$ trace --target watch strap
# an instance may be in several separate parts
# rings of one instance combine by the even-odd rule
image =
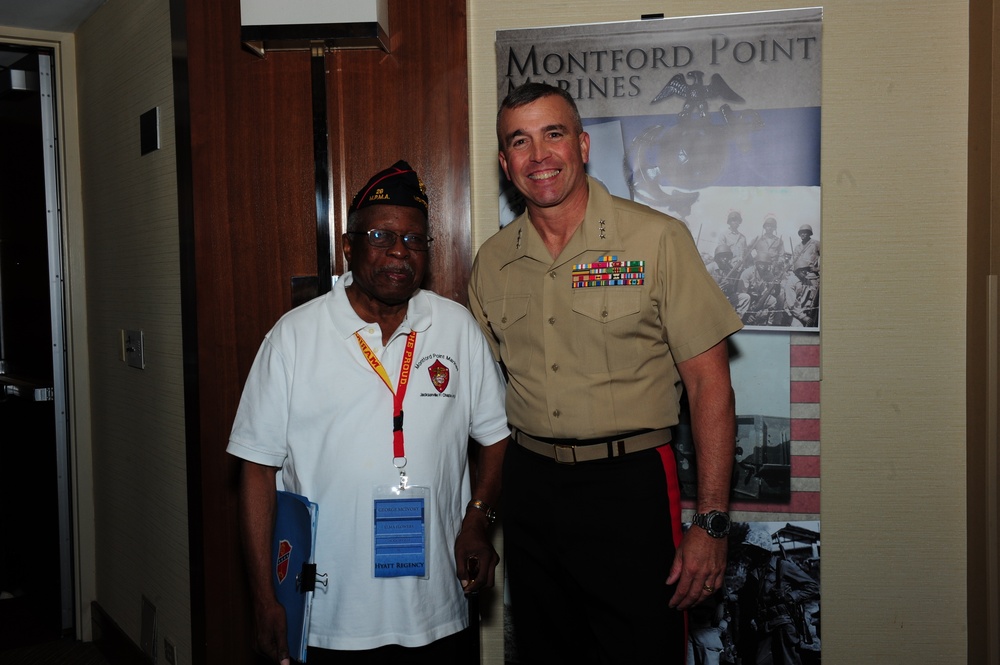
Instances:
[[[704,529],[712,538],[722,538],[727,535],[731,526],[731,519],[728,513],[724,511],[713,510],[706,513],[696,513],[692,519],[692,524]],[[712,527],[712,521],[717,517],[722,517],[726,523],[726,528],[722,531],[718,531]]]
[[[478,499],[475,499],[469,502],[469,507],[483,512],[487,518],[488,522],[492,525],[496,520],[496,513],[490,505],[483,501]]]

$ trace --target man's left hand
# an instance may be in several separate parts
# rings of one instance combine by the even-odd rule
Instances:
[[[681,610],[686,610],[709,598],[723,585],[727,558],[727,539],[723,538],[717,539],[710,536],[701,528],[692,525],[684,536],[677,550],[666,584],[676,584],[676,592],[669,602],[670,607]]]
[[[471,515],[463,522],[462,529],[455,542],[455,553],[458,577],[466,595],[476,593],[482,589],[494,587],[495,569],[499,562],[499,557],[489,538],[489,531],[485,524],[485,519],[482,519],[483,524],[476,523],[477,515]]]

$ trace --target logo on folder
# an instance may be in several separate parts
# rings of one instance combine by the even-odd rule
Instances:
[[[287,576],[292,547],[288,540],[281,540],[279,543],[276,566],[276,574],[279,585],[283,582]]]
[[[428,369],[431,381],[438,393],[442,393],[447,388],[450,378],[450,370],[437,359]]]

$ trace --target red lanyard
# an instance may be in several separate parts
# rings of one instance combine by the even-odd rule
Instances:
[[[412,331],[408,334],[398,383],[398,387],[394,391],[391,380],[387,374],[383,365],[369,346],[356,331],[355,336],[366,360],[382,380],[394,397],[393,416],[393,444],[394,458],[403,458],[405,463],[403,432],[403,414],[402,407],[410,373],[415,345],[416,331]]]

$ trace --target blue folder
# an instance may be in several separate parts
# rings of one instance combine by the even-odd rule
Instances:
[[[317,505],[303,496],[284,491],[277,491],[276,515],[272,550],[275,562],[273,580],[278,600],[284,606],[287,623],[287,639],[291,657],[304,664],[306,659],[310,612],[316,578],[315,561],[315,544]]]

